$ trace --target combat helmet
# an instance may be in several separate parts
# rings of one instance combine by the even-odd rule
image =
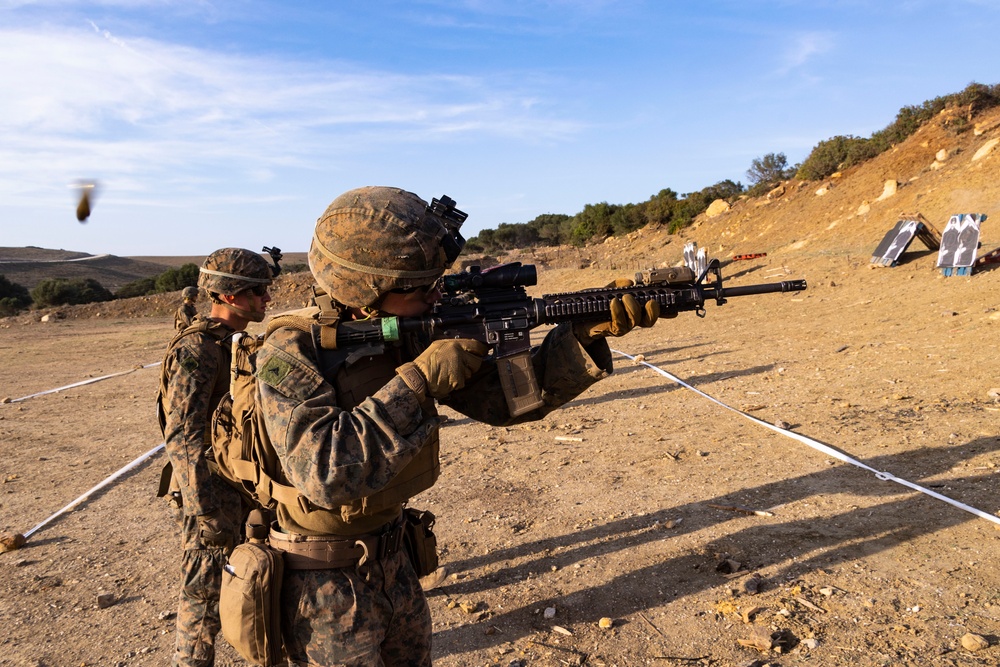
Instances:
[[[182,295],[183,299],[188,300],[196,300],[198,296],[198,288],[194,286],[186,286],[182,291]]]
[[[198,286],[212,294],[235,295],[242,291],[262,285],[266,286],[272,284],[272,276],[270,266],[260,255],[249,250],[240,248],[222,248],[209,255],[199,270]]]
[[[384,294],[394,289],[419,287],[433,284],[457,258],[466,242],[458,231],[467,216],[455,208],[455,201],[445,196],[429,204],[415,194],[394,187],[368,186],[349,191],[334,199],[317,222],[308,255],[309,266],[319,286],[339,302],[349,307],[362,308],[375,306]]]
[[[224,306],[238,315],[252,321],[261,322],[265,315],[263,310],[246,310],[220,300],[220,295],[234,296],[246,290],[257,288],[265,288],[272,284],[272,273],[269,264],[258,254],[246,249],[238,248],[224,248],[214,252],[208,256],[199,271],[198,286],[208,292],[213,302]]]

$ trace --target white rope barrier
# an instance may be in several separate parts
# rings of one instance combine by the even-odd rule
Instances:
[[[159,366],[162,362],[153,363],[141,366],[128,370],[82,381],[57,388],[6,401],[10,403],[15,403],[39,396],[55,393],[68,389],[94,383],[111,378],[129,374],[135,371]]]
[[[666,371],[624,352],[612,348],[612,352],[649,368],[679,385],[696,393],[714,403],[774,432],[797,441],[838,460],[871,472],[880,480],[893,482],[914,490],[947,503],[957,508],[999,525],[1000,518],[955,500],[924,487],[886,472],[877,470],[829,446],[792,431],[782,429],[728,405],[692,386]]]
[[[61,509],[34,527],[29,531],[23,534],[26,539],[46,525],[58,517],[74,508],[86,500],[94,493],[107,486],[126,473],[133,469],[165,448],[165,444],[161,443],[151,450],[140,456],[95,486]]]

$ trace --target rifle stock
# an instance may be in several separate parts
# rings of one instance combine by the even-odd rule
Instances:
[[[481,271],[476,267],[443,278],[442,298],[427,316],[416,318],[387,317],[337,323],[337,348],[376,345],[398,340],[404,333],[421,333],[430,339],[473,338],[492,347],[511,417],[517,417],[540,407],[543,403],[530,356],[530,330],[546,324],[608,321],[611,301],[630,293],[641,305],[650,300],[656,301],[665,316],[689,310],[704,317],[706,300],[722,305],[731,297],[806,290],[806,281],[798,280],[724,288],[719,262],[713,259],[704,274],[696,278],[692,270],[685,268],[660,269],[637,274],[635,286],[600,288],[530,297],[523,288],[537,284],[535,266],[512,263]],[[715,279],[706,283],[710,273]]]

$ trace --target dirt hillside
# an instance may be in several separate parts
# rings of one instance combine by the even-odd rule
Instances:
[[[435,664],[447,666],[639,665],[741,667],[750,665],[955,666],[1000,664],[1000,535],[996,524],[941,498],[993,515],[1000,509],[998,497],[1000,364],[991,350],[1000,320],[1000,272],[987,268],[969,277],[943,277],[918,240],[896,268],[871,268],[870,253],[901,213],[920,213],[940,229],[953,213],[985,213],[980,254],[1000,246],[1000,152],[972,159],[987,143],[1000,138],[1000,114],[976,118],[981,133],[952,134],[937,122],[882,157],[825,183],[786,183],[782,193],[745,202],[674,237],[654,228],[589,248],[539,251],[519,258],[542,266],[538,293],[600,285],[638,268],[678,262],[684,242],[694,239],[722,260],[738,253],[767,252],[767,257],[728,265],[729,286],[805,278],[806,292],[735,298],[700,319],[689,312],[613,342],[612,347],[674,376],[720,402],[722,406],[620,355],[616,373],[543,421],[510,428],[490,428],[451,412],[442,432],[443,472],[438,484],[413,502],[436,513],[441,555],[452,574],[429,598],[435,626]],[[158,361],[172,328],[166,311],[135,303],[132,311],[67,309],[65,318],[42,323],[32,316],[0,320],[0,396],[15,400],[0,406],[0,529],[25,532],[160,442],[151,408],[159,371],[139,366]],[[26,547],[0,556],[0,666],[168,665],[178,580],[178,532],[166,508],[153,494],[162,461],[160,454],[31,536]],[[276,288],[278,308],[302,305],[309,276],[285,276]],[[135,368],[103,381],[22,400],[36,392]],[[899,183],[897,194],[877,202],[888,179]],[[243,665],[226,646],[216,664]]]

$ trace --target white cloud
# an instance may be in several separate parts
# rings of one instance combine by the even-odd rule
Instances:
[[[782,55],[782,61],[777,72],[781,77],[803,67],[817,56],[827,53],[833,48],[835,41],[834,36],[828,32],[806,32],[794,36]]]
[[[503,137],[532,142],[558,142],[581,131],[581,123],[546,112],[537,85],[522,80],[437,74],[409,75],[364,69],[340,62],[305,62],[229,54],[113,34],[93,21],[87,29],[0,30],[0,86],[7,100],[0,107],[0,195],[9,203],[26,205],[76,177],[102,174],[149,196],[164,179],[182,179],[186,187],[238,177],[259,182],[286,166],[322,169],[338,158],[346,162],[386,146],[429,142],[456,136],[470,138]]]

